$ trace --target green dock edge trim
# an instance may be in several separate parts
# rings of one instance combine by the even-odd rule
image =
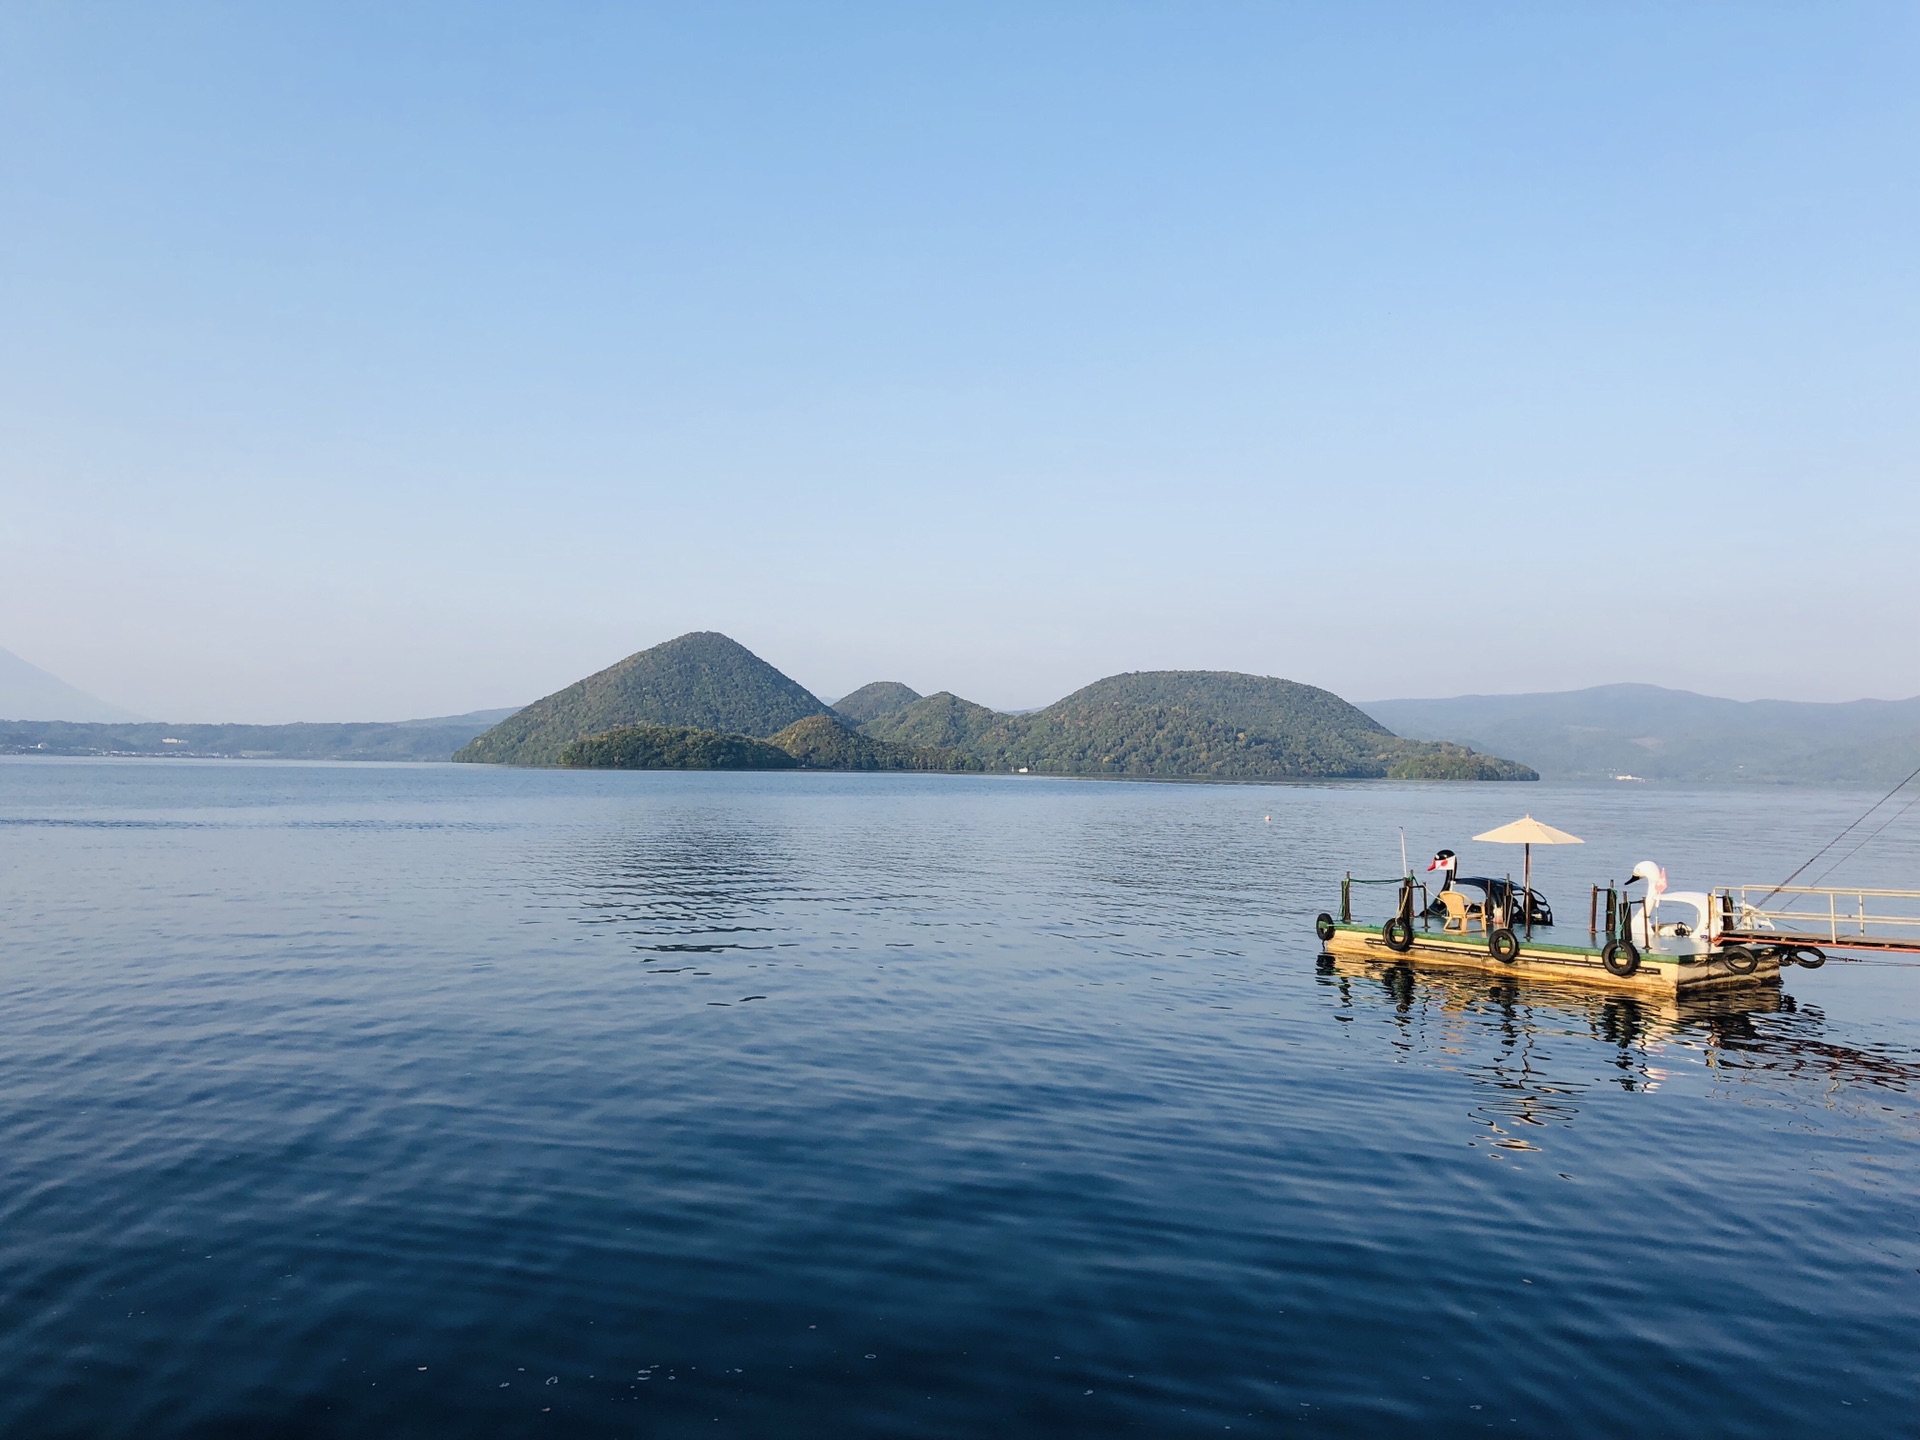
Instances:
[[[1414,942],[1438,944],[1447,948],[1478,952],[1486,952],[1487,946],[1484,936],[1477,940],[1457,934],[1415,929],[1412,933]],[[1571,946],[1527,939],[1522,932],[1515,932],[1525,951],[1544,951],[1598,962],[1602,955],[1602,947]],[[1378,938],[1380,927],[1353,923],[1342,924],[1335,921],[1335,931]],[[1659,963],[1676,963],[1693,957],[1646,955],[1643,951],[1643,958]]]

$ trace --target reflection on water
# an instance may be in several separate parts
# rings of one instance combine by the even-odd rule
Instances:
[[[1322,953],[1314,966],[1321,991],[1334,1001],[1333,1018],[1347,1024],[1368,1010],[1391,1018],[1395,1047],[1465,1076],[1474,1086],[1497,1093],[1474,1104],[1469,1117],[1497,1137],[1490,1143],[1504,1151],[1536,1151],[1541,1147],[1511,1127],[1571,1127],[1580,1113],[1580,1099],[1598,1084],[1631,1093],[1657,1091],[1683,1054],[1723,1081],[1740,1085],[1750,1076],[1818,1082],[1834,1091],[1858,1086],[1909,1095],[1920,1089],[1920,1061],[1900,1053],[1841,1043],[1828,1036],[1824,1013],[1818,1005],[1802,1005],[1777,982],[1762,982],[1685,997],[1627,995],[1539,980],[1486,979],[1478,973]],[[1586,1042],[1571,1057],[1562,1041]]]
[[[1781,995],[1776,1019],[1756,1024],[1757,1009],[1734,1009],[1700,1014],[1690,1028],[1699,1033],[1709,1064],[1731,1071],[1746,1070],[1822,1082],[1827,1085],[1862,1086],[1908,1095],[1920,1090],[1920,1061],[1832,1040],[1825,1034],[1825,1013],[1819,1005],[1800,1005],[1792,995]]]

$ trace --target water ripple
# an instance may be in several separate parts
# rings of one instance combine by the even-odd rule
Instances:
[[[1506,818],[1504,787],[1180,787],[929,777],[583,775],[424,767],[179,766],[0,764],[0,1137],[10,1161],[0,1193],[0,1428],[9,1434],[824,1435],[1193,1433],[1886,1434],[1901,1429],[1915,1388],[1918,1003],[1896,971],[1840,967],[1687,1005],[1433,971],[1317,960],[1308,925],[1348,864],[1377,866],[1401,826],[1432,849]],[[1622,794],[1538,786],[1528,803],[1588,837],[1590,854],[1541,880],[1557,898],[1658,841],[1671,872],[1704,882],[1792,868],[1760,819],[1818,834],[1852,797]]]

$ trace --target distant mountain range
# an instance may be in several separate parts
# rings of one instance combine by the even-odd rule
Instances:
[[[1362,709],[1400,734],[1417,737],[1449,736],[1475,747],[1520,756],[1548,779],[1598,779],[1627,775],[1651,780],[1704,783],[1894,783],[1920,766],[1920,699],[1827,703],[1729,700],[1651,686],[1622,684],[1558,693],[1465,696],[1440,700],[1400,699],[1367,703]]]
[[[0,754],[105,755],[369,761],[441,761],[512,711],[482,711],[472,716],[385,723],[302,723],[279,725],[187,725],[147,722],[136,724],[89,724],[59,721],[0,721]]]
[[[710,768],[687,758],[732,754],[722,743],[675,732],[689,730],[768,741],[803,765],[818,768],[986,769],[1141,778],[1239,780],[1336,778],[1536,779],[1531,769],[1450,743],[1402,739],[1332,693],[1282,679],[1221,672],[1149,672],[1110,677],[1029,715],[1002,714],[945,693],[925,698],[899,682],[877,681],[843,697],[838,711],[724,634],[698,632],[652,647],[526,707],[455,754],[455,760],[528,765],[599,764],[637,768]],[[735,746],[743,765],[775,764],[759,751]]]
[[[413,761],[446,761],[454,750],[514,714],[516,706],[396,722],[304,723],[273,725],[155,723],[86,694],[0,648],[0,754],[100,755]]]
[[[0,716],[28,720],[61,720],[83,722],[137,722],[144,718],[123,708],[98,699],[81,691],[5,649],[0,649]]]
[[[481,733],[515,714],[522,707],[509,706],[475,711],[457,715],[407,720],[392,723],[403,728],[444,728],[469,730],[475,734]]]

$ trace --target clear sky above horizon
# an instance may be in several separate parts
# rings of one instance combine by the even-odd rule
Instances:
[[[112,702],[177,721],[396,718],[523,702],[679,632],[722,629],[827,697],[880,677],[1007,707],[1038,705],[1120,669],[1218,667],[1289,676],[1359,699],[1647,682],[1746,698],[1842,699],[1920,694],[1920,7],[1908,4],[1329,5],[11,5],[0,11],[0,645]]]

